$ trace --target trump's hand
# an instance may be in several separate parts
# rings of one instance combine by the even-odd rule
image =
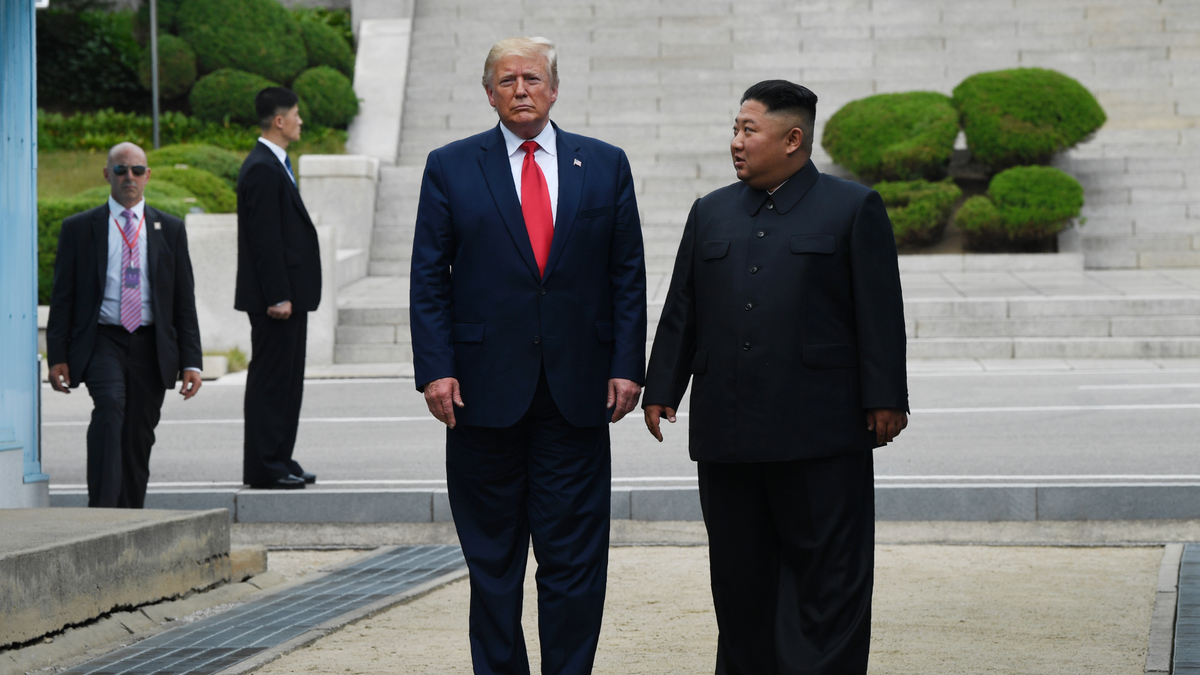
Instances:
[[[424,396],[429,410],[437,419],[452,429],[456,426],[454,407],[465,407],[460,391],[460,386],[457,379],[451,377],[434,380],[424,386]]]
[[[907,425],[907,415],[903,410],[895,409],[869,409],[867,413],[867,426],[869,430],[876,432],[877,443],[882,444],[888,443],[895,439]]]
[[[675,423],[676,419],[676,410],[672,408],[654,404],[645,406],[644,411],[644,416],[647,427],[649,431],[660,443],[664,440],[660,430],[660,420],[664,417],[671,423]]]
[[[70,394],[69,388],[71,384],[69,373],[69,368],[67,363],[59,363],[51,366],[49,370],[49,381],[53,389],[66,394]]]
[[[608,389],[607,408],[614,409],[611,422],[616,423],[636,407],[640,396],[641,387],[637,383],[627,379],[613,378],[608,381]]]
[[[179,392],[184,398],[184,400],[188,400],[197,393],[201,386],[201,377],[199,372],[192,370],[183,371],[181,388]]]

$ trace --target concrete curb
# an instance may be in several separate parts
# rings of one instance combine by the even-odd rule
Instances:
[[[1172,671],[1176,605],[1178,594],[1178,576],[1184,545],[1180,544],[1166,544],[1159,574],[1155,602],[1152,615],[1145,670],[1146,675],[1156,674],[1168,674]]]

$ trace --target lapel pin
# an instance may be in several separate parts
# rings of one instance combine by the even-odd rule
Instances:
[[[581,167],[582,167],[582,163],[578,158],[574,159],[574,166]]]
[[[154,224],[154,229],[157,230],[161,230],[161,222],[156,221]]]

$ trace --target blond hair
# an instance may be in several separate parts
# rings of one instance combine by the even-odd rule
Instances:
[[[543,37],[511,37],[495,43],[491,48],[485,61],[482,82],[483,86],[490,91],[492,87],[495,67],[496,63],[509,56],[518,56],[526,58],[545,57],[548,65],[549,82],[552,87],[558,87],[557,56],[554,44],[551,40]]]

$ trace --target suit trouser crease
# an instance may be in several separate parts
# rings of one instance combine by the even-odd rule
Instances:
[[[543,374],[527,414],[511,428],[487,428],[462,425],[447,430],[447,469],[449,500],[471,578],[470,641],[475,674],[528,674],[529,666],[520,620],[527,554],[531,538],[538,567],[536,573],[543,674],[589,674],[596,650],[604,603],[609,535],[611,459],[608,427],[574,427],[564,419],[553,400]]]
[[[717,675],[863,675],[867,672],[873,576],[874,518],[872,455],[871,451],[822,459],[756,463],[698,462],[701,501],[710,543],[710,566],[714,603],[719,630]]]
[[[108,508],[143,508],[149,476],[149,462],[166,390],[163,384],[158,362],[155,333],[149,329],[132,334],[122,327],[101,326],[97,331],[94,349],[83,377],[94,405],[87,435],[88,506]]]
[[[306,348],[307,312],[294,312],[287,320],[271,319],[267,314],[251,312],[248,316],[251,324],[252,357],[248,368],[244,404],[244,457],[243,481],[252,485],[268,483],[290,475],[298,476],[304,471],[293,458],[303,397]]]

